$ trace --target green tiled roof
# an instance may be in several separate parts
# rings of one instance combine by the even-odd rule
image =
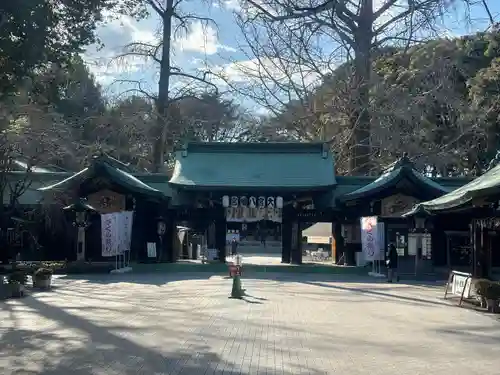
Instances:
[[[174,185],[186,187],[228,188],[277,188],[304,189],[327,188],[336,185],[333,156],[322,143],[190,143],[183,150],[178,152],[175,167],[170,183]]]
[[[447,210],[457,208],[466,204],[476,198],[484,198],[490,196],[498,196],[500,193],[500,165],[498,165],[482,175],[467,184],[453,191],[438,198],[416,205],[414,209],[405,215],[408,216],[417,213],[427,212],[429,213]]]
[[[406,155],[386,169],[383,174],[372,182],[358,189],[339,197],[339,201],[347,201],[373,197],[384,194],[384,192],[396,188],[405,182],[409,183],[415,191],[423,196],[432,197],[437,197],[452,190],[439,184],[432,179],[425,176],[414,168],[413,164],[409,160]]]
[[[100,157],[93,160],[92,165],[55,184],[37,189],[40,191],[64,190],[74,186],[79,185],[85,181],[97,176],[103,176],[119,186],[131,192],[161,199],[165,198],[166,196],[163,192],[152,187],[146,184],[134,176],[117,167],[111,163],[109,163],[106,157]]]
[[[340,197],[349,193],[351,193],[375,181],[377,177],[363,176],[336,176],[337,184],[335,188],[335,196]]]

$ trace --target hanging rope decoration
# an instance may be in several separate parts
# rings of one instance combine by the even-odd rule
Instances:
[[[255,196],[251,196],[249,199],[249,207],[252,208],[256,208],[256,202],[257,200]]]
[[[241,196],[240,199],[240,205],[243,207],[247,207],[248,203],[248,198],[245,196]]]
[[[258,198],[254,196],[249,197],[245,196],[237,197],[239,196],[222,196],[222,205],[225,207],[234,207],[232,208],[242,207],[257,208],[261,209],[265,208],[274,209],[276,208],[281,209],[283,206],[283,199],[281,196],[275,197],[271,197],[259,196]]]
[[[266,201],[265,197],[261,196],[259,196],[258,201],[258,207],[260,208],[264,208],[266,205]]]
[[[239,200],[237,196],[232,196],[231,199],[231,206],[234,207],[238,207],[239,204]]]
[[[267,197],[267,207],[271,209],[274,209],[275,205],[275,202],[274,197]]]

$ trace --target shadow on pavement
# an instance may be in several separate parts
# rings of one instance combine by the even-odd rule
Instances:
[[[71,281],[86,281],[88,280],[94,283],[101,284],[126,283],[130,283],[159,286],[178,281],[195,280],[205,280],[210,279],[213,275],[209,273],[202,272],[184,273],[178,272],[180,273],[162,274],[140,274],[128,273],[122,274],[80,275],[70,275],[58,276],[57,279]]]
[[[174,352],[162,353],[158,350],[147,348],[110,332],[114,327],[101,327],[33,297],[27,297],[21,300],[23,305],[48,319],[58,321],[57,330],[32,331],[15,327],[2,331],[0,343],[0,354],[8,360],[0,362],[0,373],[7,375],[21,374],[58,375],[74,374],[79,375],[92,375],[98,373],[131,375],[142,374],[164,374],[179,373],[190,375],[219,372],[236,373],[244,375],[263,375],[269,372],[269,368],[252,368],[247,372],[241,370],[241,365],[230,362],[222,358],[200,339],[198,343],[189,345],[189,352],[182,349]],[[71,336],[71,332],[80,332],[86,336],[85,340]],[[319,374],[319,371],[308,369],[309,374]],[[291,374],[294,372],[279,371],[285,375]],[[179,342],[184,342],[185,338],[179,336]],[[127,328],[115,327],[125,332]],[[64,328],[73,330],[68,333]],[[61,334],[62,329],[67,333]]]
[[[487,345],[494,345],[497,350],[499,349],[498,345],[500,342],[500,326],[496,327],[486,326],[470,326],[465,329],[461,329],[454,326],[437,329],[437,332],[444,335],[449,337],[452,340],[471,341],[482,344]],[[493,334],[495,337],[490,336]]]
[[[431,305],[445,306],[449,306],[448,302],[435,301],[428,299],[406,296],[384,292],[380,290],[369,289],[365,288],[353,287],[347,287],[339,285],[335,285],[327,284],[316,282],[309,282],[303,281],[302,283],[310,285],[339,290],[362,294],[382,297],[411,302],[413,302]]]

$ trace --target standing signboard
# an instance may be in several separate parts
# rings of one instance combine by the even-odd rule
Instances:
[[[461,273],[455,272],[452,278],[452,294],[458,296],[462,296],[463,292],[463,298],[471,298],[472,294],[471,293],[471,288],[472,278],[470,274],[465,273]]]

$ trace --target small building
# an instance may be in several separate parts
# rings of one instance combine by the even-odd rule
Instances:
[[[335,261],[344,253],[349,264],[355,262],[355,253],[361,250],[360,217],[377,216],[383,235],[380,244],[382,252],[390,241],[396,244],[404,265],[409,272],[413,270],[416,256],[411,245],[412,220],[400,216],[416,204],[445,195],[470,181],[462,178],[430,178],[419,172],[406,155],[389,167],[378,177],[335,176],[335,159],[327,145],[322,143],[215,143],[189,143],[177,151],[173,175],[136,173],[124,164],[103,154],[94,158],[86,169],[72,175],[60,172],[33,173],[33,186],[19,199],[22,204],[38,204],[42,201],[63,207],[82,197],[100,213],[122,210],[134,210],[134,218],[131,255],[133,260],[172,262],[178,259],[177,226],[189,227],[193,233],[203,237],[203,246],[216,251],[221,262],[226,258],[228,233],[257,246],[264,240],[269,246],[263,247],[268,253],[276,250],[270,243],[276,244],[283,263],[302,263],[302,236],[328,238]],[[84,259],[100,260],[101,237],[98,214],[89,223]],[[161,251],[151,260],[146,245],[154,241]],[[441,261],[443,249],[437,247],[430,262]],[[69,253],[62,258],[75,259],[74,248],[70,248]],[[320,236],[308,235],[315,228],[322,228]],[[428,231],[436,231],[440,224],[436,221],[435,228]],[[14,180],[21,175],[11,175]]]
[[[351,248],[350,254],[361,251],[360,226],[360,217],[377,216],[380,235],[379,244],[384,252],[390,243],[395,244],[400,258],[400,267],[402,272],[409,273],[415,273],[416,259],[418,255],[414,247],[410,246],[412,225],[407,219],[400,216],[420,202],[439,197],[470,181],[466,179],[454,178],[431,178],[418,171],[406,154],[400,159],[385,169],[382,175],[361,187],[343,194],[335,195],[336,204],[344,216],[344,223],[337,222],[338,226],[342,225],[342,229],[336,229],[343,234],[346,248]],[[352,179],[347,175],[344,179]]]
[[[307,243],[309,244],[328,245],[332,245],[333,241],[332,223],[327,223],[319,222],[321,223],[316,223],[307,228],[302,231],[302,237],[305,238]]]
[[[490,169],[484,174],[457,189],[435,199],[419,203],[403,216],[413,219],[417,227],[433,227],[434,254],[438,256],[438,264],[446,263],[448,269],[467,271],[478,277],[491,277],[493,269],[500,267],[500,252],[494,250],[500,246],[500,213],[499,209],[500,195],[500,158],[498,154],[496,158],[490,165]],[[451,242],[452,237],[459,237],[461,241]],[[446,249],[445,253],[436,251],[439,247]]]

